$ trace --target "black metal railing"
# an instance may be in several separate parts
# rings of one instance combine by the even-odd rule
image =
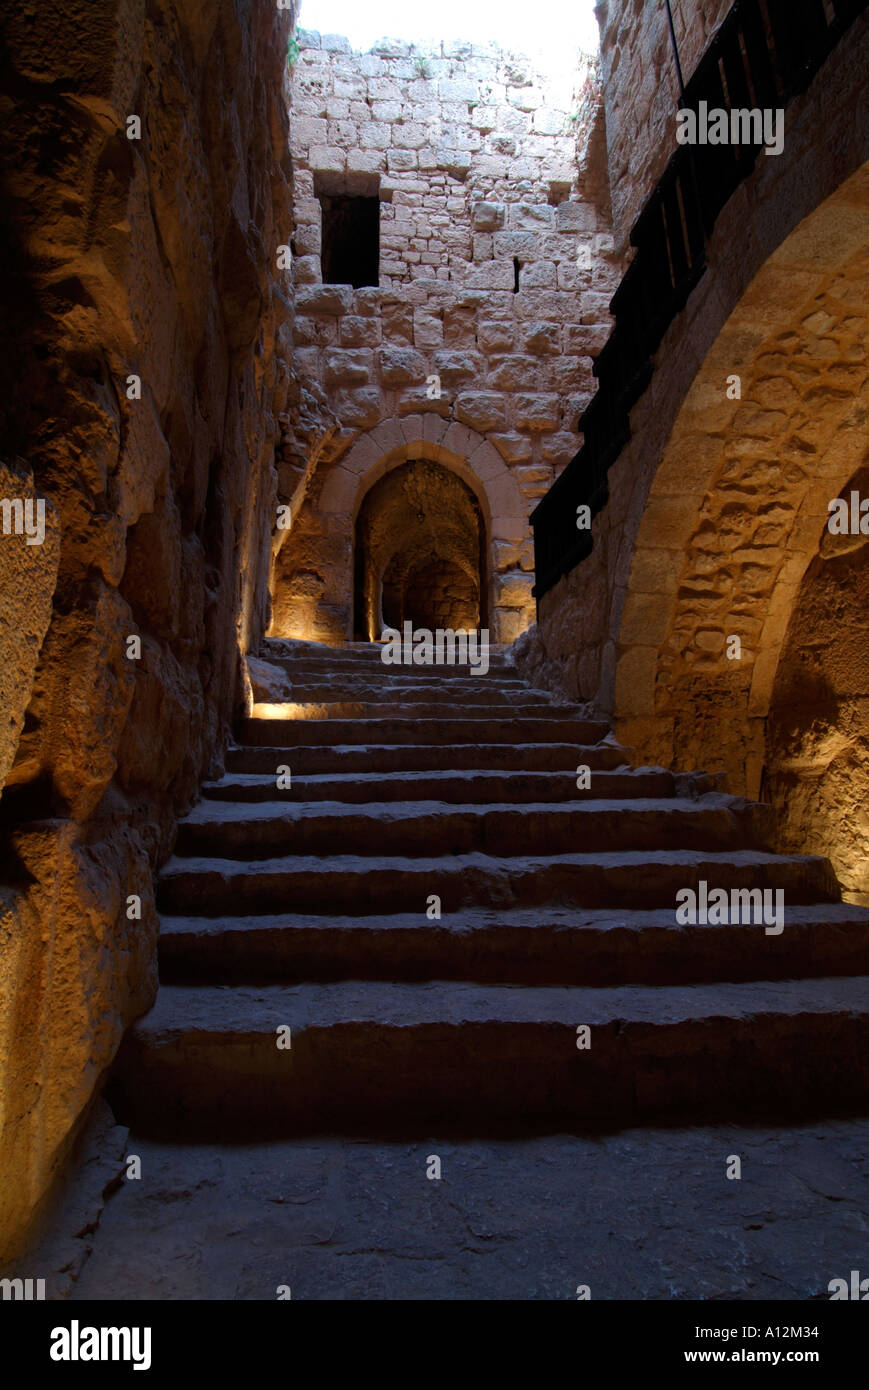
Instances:
[[[591,552],[591,530],[577,528],[577,508],[586,505],[593,516],[607,504],[607,471],[630,438],[629,413],[651,380],[654,355],[666,331],[706,269],[706,244],[724,204],[753,168],[762,144],[678,145],[664,173],[633,226],[629,240],[637,251],[609,305],[615,321],[610,337],[593,364],[598,390],[578,423],[585,442],[531,515],[535,543],[536,597],[540,598]],[[709,110],[780,109],[805,88],[852,22],[867,9],[867,0],[736,0],[685,88],[685,105],[697,113],[702,100]]]

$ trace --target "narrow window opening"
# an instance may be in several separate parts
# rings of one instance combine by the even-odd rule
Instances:
[[[320,195],[322,214],[322,274],[324,283],[347,285],[357,288],[379,285],[379,235],[380,203],[378,197],[326,193]]]
[[[556,181],[550,181],[549,185],[548,200],[549,205],[554,206],[558,206],[569,200],[571,188],[570,184],[566,182]]]
[[[513,263],[514,275],[514,281],[513,292],[518,294],[520,287],[520,271],[521,267],[518,258],[514,257]]]

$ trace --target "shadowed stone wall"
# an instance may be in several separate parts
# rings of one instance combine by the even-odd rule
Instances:
[[[0,533],[0,630],[2,887],[0,902],[0,1252],[13,1248],[57,1171],[72,1135],[129,1021],[150,1006],[156,987],[152,870],[172,847],[175,819],[219,758],[240,692],[239,653],[258,641],[266,621],[269,544],[275,501],[274,446],[287,395],[286,311],[274,250],[290,231],[285,66],[291,14],[248,0],[218,0],[204,7],[169,0],[74,0],[62,10],[14,3],[4,9],[5,58],[0,85],[5,328],[0,377],[0,489],[48,499],[44,545]]]
[[[840,42],[806,92],[789,104],[783,157],[759,159],[752,174],[727,203],[710,238],[707,269],[658,348],[651,383],[631,413],[631,439],[609,471],[609,502],[593,523],[594,551],[541,600],[539,625],[515,647],[522,670],[540,684],[595,703],[639,761],[726,772],[730,790],[751,795],[785,785],[788,759],[782,713],[770,748],[768,723],[779,662],[804,576],[824,545],[828,507],[865,461],[866,448],[869,204],[869,108],[862,75],[869,57],[869,26],[863,19]],[[856,676],[846,660],[828,658],[836,715],[819,708],[829,749],[847,746],[854,758]],[[783,835],[794,839],[805,832],[809,812],[788,813],[778,795]],[[814,848],[837,859],[837,831],[822,845],[824,816],[833,821],[830,804],[820,811]],[[857,830],[836,863],[853,864],[861,831]],[[822,797],[806,790],[806,803],[832,802],[833,777]],[[783,691],[799,662],[794,647]],[[835,641],[851,644],[847,621]],[[842,573],[843,602],[853,582]]]

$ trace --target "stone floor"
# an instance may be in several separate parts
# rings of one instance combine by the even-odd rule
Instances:
[[[514,1141],[398,1143],[326,1139],[245,1146],[176,1146],[129,1137],[125,1152],[142,1156],[142,1179],[122,1182],[87,1238],[93,1248],[68,1296],[74,1299],[276,1299],[278,1286],[289,1285],[292,1299],[365,1300],[480,1300],[575,1299],[578,1284],[588,1284],[592,1299],[827,1300],[829,1280],[869,1268],[869,1119],[777,1130],[730,1127],[633,1130],[601,1138],[558,1136]],[[735,1153],[742,1161],[742,1180],[726,1179],[727,1158]],[[427,1159],[436,1153],[442,1162],[441,1180],[426,1178]]]

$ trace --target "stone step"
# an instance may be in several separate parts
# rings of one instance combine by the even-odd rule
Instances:
[[[107,1095],[119,1122],[143,1134],[197,1138],[287,1136],[322,1131],[428,1133],[522,1131],[532,1128],[594,1129],[685,1120],[692,1123],[805,1118],[865,1109],[869,1086],[869,977],[666,986],[576,987],[517,987],[436,981],[423,984],[360,981],[252,988],[163,986],[154,1009],[127,1032]],[[279,1029],[290,1028],[290,1047],[278,1049]],[[590,1047],[579,1049],[581,1026],[588,1026]]]
[[[366,680],[356,683],[342,678],[337,680],[309,681],[292,680],[291,701],[298,704],[376,704],[384,702],[417,705],[432,704],[442,706],[441,713],[448,713],[451,703],[460,699],[463,708],[484,705],[493,710],[518,703],[533,710],[548,709],[575,716],[575,707],[555,700],[548,692],[536,691],[518,683],[513,685],[482,683],[474,685],[451,681],[421,681],[415,684],[404,681],[380,681],[376,683]]]
[[[590,787],[578,790],[575,765],[564,772],[540,772],[484,770],[377,773],[293,774],[290,788],[278,792],[274,768],[263,774],[230,773],[217,782],[205,783],[200,790],[207,801],[246,803],[272,802],[279,796],[288,801],[354,803],[431,800],[449,803],[515,803],[575,801],[609,798],[621,800],[645,797],[662,798],[675,795],[673,774],[662,769],[626,769],[593,772]]]
[[[529,685],[514,666],[497,662],[485,670],[464,665],[410,666],[385,664],[379,661],[342,663],[323,660],[308,660],[304,658],[282,659],[270,659],[269,664],[282,670],[291,679],[305,677],[316,683],[327,681],[345,681],[352,685],[365,684],[379,685],[383,682],[410,685],[440,683],[448,683],[460,689],[467,690],[474,687],[513,688],[520,686],[531,691],[539,691],[540,687]]]
[[[494,743],[460,744],[450,747],[437,743],[428,744],[310,745],[289,747],[279,746],[245,746],[228,749],[225,759],[227,772],[275,776],[277,766],[290,765],[292,773],[320,774],[343,773],[347,775],[428,772],[493,771],[572,772],[575,782],[577,766],[586,766],[595,771],[626,767],[629,762],[629,751],[610,741],[591,746],[564,742],[550,743]]]
[[[471,906],[531,906],[549,904],[592,908],[651,907],[675,908],[677,892],[705,880],[710,887],[783,890],[785,904],[840,901],[840,890],[828,860],[815,856],[775,855],[753,850],[721,852],[670,850],[531,856],[500,858],[480,853],[414,858],[392,855],[380,858],[336,854],[326,857],[287,855],[248,864],[231,859],[172,856],[158,882],[158,909],[173,915],[222,916],[229,904],[236,915],[287,910],[345,915],[364,907],[366,913],[424,911],[430,894],[441,897],[443,914]]]
[[[579,744],[592,744],[604,738],[609,731],[604,721],[536,714],[522,719],[506,718],[488,718],[484,723],[466,718],[442,718],[266,719],[248,718],[241,722],[240,741],[249,745],[288,747],[323,744],[365,745],[390,743],[421,744],[439,743],[447,751],[456,745],[472,743],[484,733],[487,743],[545,743],[571,740]]]
[[[409,678],[431,678],[439,673],[457,680],[470,679],[475,682],[483,681],[492,676],[521,682],[522,678],[514,665],[503,655],[490,651],[487,668],[483,670],[481,664],[460,663],[426,664],[383,663],[381,649],[377,648],[364,652],[339,652],[326,656],[303,653],[291,656],[267,655],[262,659],[283,669],[291,676],[302,672],[338,675],[370,673],[372,678],[379,678],[380,673],[391,673]]]
[[[304,661],[272,661],[268,664],[281,668],[292,684],[311,684],[338,683],[353,686],[363,684],[386,688],[396,685],[426,686],[448,684],[459,691],[470,691],[474,689],[491,689],[497,691],[534,691],[513,668],[505,666],[493,666],[485,673],[464,667],[417,667],[369,665],[320,663]]]
[[[256,860],[286,853],[327,856],[337,845],[358,855],[381,855],[386,845],[392,855],[433,858],[439,854],[462,855],[478,853],[500,857],[602,851],[655,850],[675,843],[686,850],[766,849],[772,829],[770,808],[715,792],[700,798],[636,799],[623,802],[596,799],[575,805],[545,803],[505,804],[448,804],[431,800],[346,805],[340,802],[274,801],[257,805],[202,801],[178,827],[176,855]]]
[[[361,640],[346,641],[338,645],[300,639],[267,638],[262,642],[259,654],[263,659],[271,660],[280,657],[296,659],[301,656],[330,660],[359,658],[363,659],[370,658],[379,660],[386,643],[381,641]],[[511,645],[490,640],[488,644],[490,653],[502,660],[508,660]],[[456,631],[467,631],[467,629],[456,629]],[[486,632],[485,628],[475,630]]]
[[[584,910],[543,906],[539,908],[461,909],[430,921],[424,912],[330,917],[292,913],[211,919],[195,916],[162,918],[159,942],[160,974],[164,982],[257,984],[351,979],[429,980],[434,970],[439,978],[494,983],[601,986],[775,979],[859,973],[869,959],[869,910],[843,903],[785,906],[783,933],[769,936],[761,923],[679,926],[673,909]]]
[[[351,721],[369,725],[376,721],[404,721],[411,723],[423,721],[456,723],[457,697],[409,701],[385,699],[369,702],[328,700],[318,704],[302,703],[295,694],[291,701],[269,702],[254,706],[253,723],[283,723],[278,711],[282,704],[287,711],[287,719],[293,722]],[[536,703],[526,703],[523,695],[515,700],[498,703],[461,700],[462,723],[472,720],[486,725],[510,723],[515,731],[521,721],[533,722],[543,718],[548,720],[549,735],[564,720],[576,722],[574,711],[558,714],[558,706]]]

